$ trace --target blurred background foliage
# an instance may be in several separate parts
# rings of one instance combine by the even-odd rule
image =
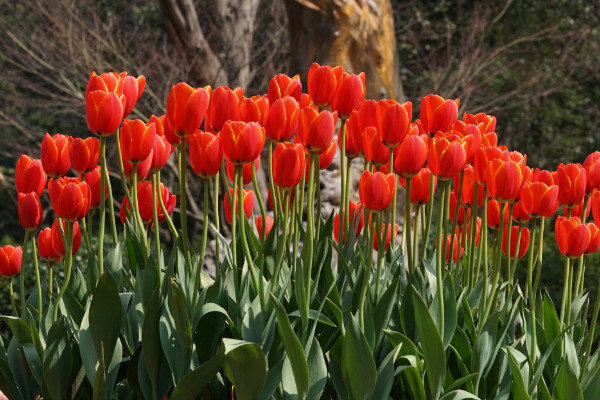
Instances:
[[[395,84],[395,90],[375,88],[380,97],[395,92],[398,100],[411,100],[415,105],[414,116],[418,116],[420,98],[430,92],[461,100],[461,112],[495,114],[500,143],[527,154],[529,166],[553,169],[561,162],[582,162],[590,152],[600,149],[600,3],[581,0],[491,0],[483,2],[460,0],[170,0],[27,0],[15,1],[0,0],[0,204],[0,236],[3,244],[21,242],[23,234],[16,215],[16,195],[13,182],[14,164],[22,152],[37,157],[44,132],[88,136],[83,95],[90,71],[126,71],[147,76],[147,88],[132,117],[148,118],[152,113],[163,114],[168,91],[172,84],[183,80],[193,85],[222,84],[244,87],[246,95],[265,93],[270,77],[278,73],[299,74],[312,61],[327,63],[340,60],[336,45],[319,39],[320,32],[335,37],[348,37],[365,55],[360,63],[341,61],[348,70],[384,71]],[[547,236],[543,283],[560,296],[563,265],[552,236]],[[395,45],[392,63],[369,38],[381,36],[384,29],[394,29],[385,46]],[[589,283],[598,281],[597,257],[588,263]],[[370,16],[389,23],[376,23],[369,27],[359,22]],[[312,37],[308,50],[298,47],[299,37]],[[164,173],[164,182],[174,188],[174,174]],[[297,56],[306,54],[314,58],[299,64]],[[342,22],[328,15],[349,16]],[[191,194],[200,193],[200,188],[191,186]],[[201,225],[192,221],[192,231]],[[245,47],[237,47],[242,36]],[[47,197],[45,211],[51,213]],[[192,219],[196,210],[192,200]],[[331,46],[319,52],[319,46]],[[185,29],[177,29],[180,21]]]

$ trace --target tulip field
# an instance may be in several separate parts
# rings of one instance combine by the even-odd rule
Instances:
[[[22,154],[14,168],[19,220],[25,233],[22,246],[0,246],[0,272],[11,294],[11,314],[0,316],[7,329],[0,342],[0,390],[10,399],[415,399],[429,400],[494,399],[600,399],[600,358],[597,348],[599,300],[589,292],[600,283],[589,278],[597,267],[588,257],[600,248],[600,151],[592,152],[582,164],[559,164],[554,172],[527,165],[527,156],[498,143],[494,115],[459,113],[460,101],[431,94],[418,100],[419,114],[413,113],[413,103],[365,99],[365,75],[314,63],[303,85],[299,76],[274,75],[265,94],[245,98],[242,88],[173,85],[166,101],[166,114],[144,120],[128,118],[145,89],[145,77],[112,72],[90,75],[84,98],[89,134],[85,139],[46,133],[39,154]],[[557,247],[564,267],[562,294],[556,305],[542,284],[544,246]],[[320,173],[339,158],[339,206],[329,215],[322,214]],[[203,228],[196,236],[188,230],[187,182],[194,178],[203,184],[199,200]],[[176,158],[177,182],[169,188],[160,173],[171,158]],[[352,185],[353,165],[361,167],[357,201]],[[267,188],[261,188],[256,175],[265,170]],[[117,154],[115,162],[107,162],[107,149]],[[202,269],[209,259],[215,274]]]

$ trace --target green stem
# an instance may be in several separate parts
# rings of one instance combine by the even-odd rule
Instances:
[[[115,141],[117,153],[117,157],[120,177],[121,179],[122,188],[124,192],[129,205],[133,204],[133,201],[131,195],[127,186],[127,181],[125,175],[124,169],[124,165],[120,143],[120,129],[117,129],[114,136],[115,137]],[[135,164],[132,168],[132,172],[136,170]]]
[[[53,269],[54,263],[49,261],[48,264],[48,283],[49,297],[51,298],[53,294]]]
[[[55,322],[58,314],[58,310],[60,306],[60,302],[63,296],[67,289],[70,280],[72,264],[73,232],[73,222],[65,221],[65,238],[66,242],[65,251],[65,258],[64,262],[65,266],[65,277],[57,296],[54,307],[53,312],[53,317],[52,321]]]
[[[20,303],[21,311],[21,318],[25,319],[26,313],[26,309],[25,286],[25,270],[24,268],[27,264],[26,259],[27,261],[27,251],[29,244],[30,237],[32,234],[30,230],[26,230],[24,239],[23,248],[23,256],[22,267],[20,271],[20,293],[21,305]]]
[[[427,215],[424,234],[423,235],[422,257],[423,259],[427,259],[427,247],[429,239],[429,235],[431,224],[434,206],[433,202],[434,194],[434,180],[435,178],[433,174],[430,174],[429,189],[430,187],[429,195],[429,199],[427,207]]]
[[[451,256],[449,258],[448,265],[450,266],[449,270],[451,271],[452,262],[453,258],[453,252],[455,237],[457,237],[456,233],[456,229],[458,221],[458,217],[461,206],[461,201],[463,186],[464,174],[464,170],[460,172],[459,179],[459,185],[458,190],[456,196],[456,203],[454,212],[452,226],[451,231],[450,252]],[[468,219],[467,218],[467,211],[465,208],[464,213],[464,220]],[[457,250],[457,259],[459,258],[458,256],[461,251]],[[459,272],[457,268],[456,274],[458,275]]]
[[[406,240],[406,249],[409,268],[409,272],[410,274],[414,273],[415,269],[415,265],[413,252],[411,248],[410,220],[410,200],[411,184],[412,178],[407,178],[406,181],[405,199],[404,212],[404,219],[406,222],[406,230],[402,232]],[[395,211],[393,209],[392,224],[395,220]],[[415,232],[416,230],[417,221],[416,217],[414,222],[415,226]],[[390,152],[390,157],[393,157],[393,151]],[[392,202],[393,206],[395,210],[394,202]],[[392,236],[394,231],[392,227]],[[396,196],[394,193],[394,200]]]
[[[42,299],[41,281],[40,277],[36,242],[35,235],[31,235],[33,255],[35,273],[36,279],[36,283],[38,302],[38,323],[41,323],[42,319],[42,308],[43,310]]]
[[[208,238],[209,214],[209,208],[210,196],[209,198],[210,191],[209,178],[203,178],[203,196],[204,194],[203,203],[203,219],[204,217],[203,225],[202,240],[200,257],[201,263],[203,263],[206,251],[207,244]],[[197,268],[200,270],[202,268]]]
[[[158,207],[157,178],[157,174],[153,174],[151,178],[152,192],[152,198],[153,216],[154,224],[155,244],[155,248],[157,260],[157,276],[160,277],[163,265],[163,260],[161,255],[160,236],[159,224],[158,215]]]
[[[363,284],[361,288],[360,300],[359,305],[359,324],[362,331],[364,331],[365,326],[364,311],[365,302],[367,295],[367,291],[370,284],[370,277],[372,270],[372,263],[374,242],[375,234],[374,236],[372,224],[368,224],[369,246],[367,252],[368,256],[365,265],[365,276],[363,280]]]
[[[9,279],[9,293],[11,306],[13,311],[13,315],[16,317],[18,317],[18,315],[16,307],[14,298],[13,285],[12,283],[13,279],[11,276]]]
[[[412,268],[414,272],[419,262],[418,248],[420,247],[418,245],[419,215],[422,208],[421,204],[417,204],[413,207],[415,207],[414,215],[413,236],[413,256],[412,254],[413,259]]]
[[[219,172],[217,172],[214,182],[214,195],[213,199],[214,205],[214,224],[217,231],[220,231],[219,205]],[[219,239],[215,236],[215,263],[216,273],[220,271],[220,243]]]
[[[263,222],[262,227],[262,231],[261,233],[263,238],[266,238],[266,215],[264,203],[259,189],[255,170],[253,165],[251,169],[252,173],[252,178],[253,186],[255,193],[259,206]],[[272,195],[273,197],[273,192]]]
[[[500,242],[494,246],[494,254],[492,266],[492,275],[493,273],[492,282],[492,298],[488,300],[488,287],[484,287],[484,297],[485,305],[482,316],[479,322],[479,326],[482,328],[492,307],[495,302],[496,295],[501,266],[501,256],[500,258],[501,250],[501,238],[497,238],[502,234],[499,230],[495,232],[496,237],[495,242]],[[500,203],[500,224],[503,224],[504,218],[504,209],[505,211],[504,203]]]
[[[232,265],[234,276],[234,280],[235,294],[241,289],[239,285],[239,273],[242,269],[241,267],[238,272],[237,249],[237,205],[238,201],[235,195],[237,189],[238,175],[241,174],[241,170],[236,165],[234,172],[234,178],[232,184],[232,191],[226,190],[229,201],[231,212],[231,241],[232,259],[233,265]],[[233,196],[231,195],[233,192]]]
[[[143,245],[143,249],[145,257],[147,257],[149,252],[147,245],[147,239],[146,232],[144,227],[144,223],[141,218],[139,210],[139,206],[137,186],[137,165],[138,164],[134,163],[132,173],[132,188],[131,186],[133,201],[134,201],[132,209],[132,216],[135,220],[138,231],[141,236],[141,241]]]
[[[171,232],[176,241],[179,235],[167,210],[162,197],[162,193],[160,193],[160,171],[158,171],[156,175],[157,186],[156,191],[157,196],[160,207],[163,214]]]
[[[478,183],[474,181],[474,194],[473,203],[471,207],[471,214],[469,222],[470,223],[469,228],[468,253],[467,258],[467,284],[469,288],[473,287],[474,282],[473,278],[475,273],[475,268],[474,261],[475,261],[476,235],[477,218],[478,210]],[[466,214],[466,208],[465,211]]]
[[[392,255],[394,254],[395,242],[395,232],[394,228],[396,220],[397,188],[397,184],[393,194],[390,214],[391,218],[391,228],[392,226],[391,239],[389,249]],[[410,226],[410,215],[406,218],[406,211],[405,213],[405,219],[407,220],[407,230],[403,230],[403,243],[406,239],[407,243],[407,250],[409,262],[409,269],[412,264],[410,260],[411,255],[410,234],[409,230]],[[392,147],[389,147],[389,158],[388,173],[394,174],[393,163],[394,165],[394,152]],[[405,203],[405,210],[410,208],[410,202]],[[398,180],[396,176],[394,175],[397,183]],[[407,181],[407,189],[408,187],[408,179]]]
[[[186,180],[186,170],[185,147],[186,143],[183,138],[178,149],[179,177],[180,199],[180,216],[183,239],[182,237],[183,251],[185,256],[188,274],[191,272],[193,267],[190,252],[188,241],[187,216],[186,203],[187,203]]]
[[[340,194],[341,194],[339,214],[339,236],[341,244],[345,242],[346,235],[346,231],[348,227],[347,217],[348,201],[346,197],[346,178],[347,172],[346,165],[347,161],[346,154],[346,119],[342,119],[341,123],[340,132],[338,138],[340,146],[340,169],[341,189]]]
[[[530,360],[534,360],[536,352],[536,335],[535,302],[535,293],[533,290],[533,262],[534,248],[533,243],[535,243],[536,225],[536,219],[532,220],[530,245],[528,251],[528,261],[527,278],[525,295],[529,300],[529,307],[530,321],[532,332],[532,340],[530,348]]]
[[[315,170],[315,183],[314,181],[316,197],[317,198],[316,203],[316,207],[317,211],[315,216],[316,220],[316,234],[315,238],[318,238],[320,236],[321,214],[321,201],[320,178],[320,156],[316,154],[315,161],[316,165]]]
[[[598,281],[598,285],[594,308],[590,325],[589,332],[587,339],[586,351],[583,360],[581,370],[581,376],[585,375],[587,363],[591,352],[595,334],[595,331],[598,315],[600,311],[600,278]]]
[[[378,245],[377,252],[377,265],[375,289],[375,298],[378,299],[379,297],[379,292],[381,276],[381,272],[383,268],[383,262],[385,251],[385,244],[387,240],[387,233],[388,223],[385,224],[385,228],[383,234],[383,238],[380,232],[381,232],[382,228],[382,220],[381,213],[376,214],[376,236]],[[391,234],[393,236],[393,230]]]
[[[569,323],[568,310],[568,306],[570,305],[568,297],[569,297],[569,288],[571,284],[569,279],[570,263],[570,259],[565,256],[564,271],[564,278],[562,298],[561,302],[560,321],[560,326],[563,330]]]
[[[280,247],[275,266],[275,270],[272,279],[273,285],[278,285],[277,281],[280,272],[283,259],[286,249],[286,245],[288,225],[288,221],[289,207],[286,207],[285,215],[283,219],[283,229],[281,237],[281,247]],[[288,204],[289,200],[290,192],[286,190],[283,198],[284,204]]]
[[[106,146],[106,137],[100,137],[100,163],[101,167],[100,190],[100,210],[98,238],[98,276],[102,276],[103,272],[103,265],[104,253],[103,249],[104,245],[105,217],[105,188],[107,177],[107,170],[105,150]]]
[[[438,295],[437,295],[439,311],[439,332],[444,332],[444,310],[443,287],[443,274],[442,251],[445,240],[442,236],[442,223],[446,214],[444,214],[446,201],[446,197],[449,197],[449,193],[450,181],[443,181],[443,187],[438,207],[437,235],[436,258],[436,280]]]
[[[484,186],[483,198],[482,211],[482,216],[481,233],[482,237],[481,237],[479,242],[478,249],[477,261],[475,267],[475,278],[473,282],[473,288],[476,282],[478,282],[482,255],[483,254],[484,274],[485,272],[484,281],[487,285],[488,263],[488,246],[487,237],[488,233],[487,220],[487,206],[488,202],[487,195],[487,187]]]
[[[541,276],[542,261],[543,251],[543,236],[544,232],[545,218],[541,216],[540,223],[540,231],[539,236],[538,251],[536,265],[537,270],[536,271],[536,276],[533,288],[533,292],[537,293],[537,290]]]
[[[318,154],[311,152],[311,159],[312,163],[309,174],[307,206],[307,240],[304,244],[307,248],[306,283],[305,281],[306,287],[305,289],[307,302],[310,303],[311,285],[312,272],[314,236],[315,232],[314,199],[315,195],[314,178],[317,166],[317,161]]]
[[[274,221],[275,219],[274,225],[278,227],[278,221],[280,217],[279,198],[279,192],[275,188],[273,177],[273,142],[269,139],[268,156],[268,172],[269,186],[270,190],[274,214]]]
[[[512,217],[514,208],[514,204],[510,202],[509,206],[509,210],[508,223],[506,238],[506,259],[507,263],[506,268],[507,278],[509,281],[509,285],[512,286],[513,284],[513,277],[511,273],[511,254],[510,249],[511,245],[512,227]],[[500,224],[502,227],[503,219],[501,219]]]

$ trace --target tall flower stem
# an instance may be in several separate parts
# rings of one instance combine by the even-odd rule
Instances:
[[[483,235],[479,241],[479,245],[477,259],[475,266],[475,278],[473,281],[473,285],[471,289],[474,287],[475,282],[478,282],[481,262],[483,252],[484,280],[484,286],[487,285],[488,273],[488,244],[487,239],[488,235],[487,220],[487,206],[488,202],[487,197],[487,188],[485,185],[484,187],[482,209],[482,225],[481,231]]]
[[[63,296],[67,289],[70,280],[72,264],[73,252],[73,222],[66,221],[65,224],[65,257],[64,261],[65,269],[65,277],[62,285],[61,286],[54,304],[53,313],[53,317],[52,321],[56,322],[58,310],[60,306],[60,302]]]
[[[280,218],[279,197],[280,193],[275,188],[273,177],[273,143],[269,138],[268,153],[268,172],[269,186],[272,198],[273,209],[274,213],[275,226],[278,226],[278,219]]]
[[[364,314],[365,299],[366,301],[368,287],[370,286],[372,267],[373,252],[375,233],[373,232],[373,228],[372,224],[368,224],[368,237],[369,243],[367,253],[367,259],[365,263],[365,275],[361,289],[359,307],[359,325],[364,332],[365,323]]]
[[[272,279],[273,285],[277,285],[277,281],[281,269],[281,265],[286,251],[286,246],[288,226],[288,221],[289,207],[286,206],[283,219],[283,227],[282,231],[281,240],[282,245],[277,256],[277,260],[275,266],[275,270]],[[284,204],[288,204],[289,200],[290,192],[286,190],[283,197]]]
[[[218,232],[220,229],[219,206],[219,172],[215,175],[214,186],[213,200],[214,206],[214,224]],[[215,264],[216,272],[218,273],[220,269],[220,245],[219,240],[215,235]]]
[[[36,280],[36,285],[38,301],[38,322],[42,322],[42,309],[43,307],[42,302],[41,279],[40,281],[39,265],[37,251],[37,247],[36,242],[35,235],[31,234],[32,246],[32,251],[33,255],[34,265]]]
[[[255,169],[251,167],[252,174],[252,178],[253,186],[255,193],[259,206],[263,222],[261,235],[264,239],[266,236],[266,215],[264,203],[258,186],[257,178]],[[272,195],[273,197],[273,192]]]
[[[137,164],[134,163],[132,173],[132,188],[131,186],[133,201],[133,205],[132,216],[136,223],[138,231],[142,238],[143,250],[147,258],[148,252],[147,239],[146,232],[144,226],[139,210],[139,203],[137,187]]]
[[[434,180],[435,178],[433,174],[430,174],[429,188],[429,197],[427,209],[427,214],[424,233],[422,237],[423,239],[423,244],[421,253],[423,259],[427,259],[427,248],[428,242],[431,223],[432,219],[434,204],[433,205],[434,191]]]
[[[500,258],[501,250],[501,238],[497,238],[502,234],[497,231],[495,241],[499,241],[500,243],[494,246],[494,250],[492,266],[492,283],[491,287],[493,291],[491,299],[488,298],[490,288],[488,286],[484,286],[483,298],[485,306],[483,309],[483,314],[479,321],[481,328],[485,322],[493,304],[495,304],[496,295],[501,266],[501,256]],[[500,208],[500,224],[502,224],[504,220],[504,209],[505,211],[504,203],[501,203]]]
[[[157,260],[157,276],[160,277],[163,265],[163,260],[161,255],[160,236],[158,214],[157,207],[158,209],[157,174],[153,174],[151,178],[152,192],[152,202],[153,214],[155,241],[155,249]]]
[[[105,187],[107,179],[107,172],[105,149],[106,151],[106,137],[100,137],[100,164],[101,168],[100,187],[100,215],[99,220],[98,243],[98,276],[102,276],[103,272],[103,265],[104,253],[103,249],[104,245],[105,217],[106,212],[105,211]],[[112,202],[109,206],[112,207]],[[129,204],[133,204],[131,201]]]
[[[418,204],[414,204],[414,214],[413,237],[413,255],[412,253],[413,261],[412,268],[414,272],[419,262],[419,256],[418,252],[419,246],[419,239],[418,235],[419,229],[419,215],[422,209],[422,205]]]
[[[161,210],[162,211],[168,226],[174,238],[177,239],[179,235],[177,231],[167,210],[162,197],[162,193],[160,193],[160,181],[161,183],[160,174],[159,170],[156,174],[156,186],[157,184],[156,191],[158,200]]]
[[[391,235],[391,239],[389,249],[392,255],[394,254],[395,242],[395,232],[394,228],[396,220],[397,188],[397,184],[393,194],[393,195],[390,213],[392,231]],[[410,215],[406,211],[410,209],[409,202],[405,203],[405,218],[407,230],[403,229],[403,244],[406,240],[407,246],[407,250],[409,265],[409,269],[412,264],[410,260],[411,249],[410,240]],[[394,152],[392,147],[389,147],[389,158],[388,173],[394,173],[393,165],[394,163]],[[407,189],[409,184],[407,179]],[[396,182],[398,179],[396,176]],[[385,238],[387,239],[387,235]]]
[[[527,275],[526,290],[525,294],[529,301],[530,324],[532,332],[532,341],[529,349],[530,353],[530,359],[534,360],[537,345],[536,345],[535,300],[535,293],[533,290],[533,269],[534,247],[533,243],[535,243],[536,225],[537,220],[534,218],[531,228],[531,239],[528,251],[528,262]]]
[[[23,267],[28,264],[26,263],[27,255],[27,251],[30,239],[30,237],[32,234],[30,230],[26,230],[25,233],[23,247],[24,260],[23,260],[19,278],[20,288],[19,286],[21,305],[20,303],[21,311],[21,318],[25,318],[26,314],[26,310],[25,287],[25,270]]]
[[[13,288],[13,279],[11,276],[9,279],[9,293],[11,306],[14,316],[18,316],[17,310],[15,304]]]
[[[339,214],[339,237],[342,238],[342,243],[346,235],[346,230],[348,226],[347,219],[348,200],[346,197],[346,187],[347,183],[346,178],[347,173],[346,164],[349,161],[346,157],[346,119],[342,119],[338,138],[340,149],[340,175],[341,183],[340,192],[341,196]]]
[[[52,297],[53,293],[53,270],[54,262],[48,261],[48,288],[49,296]]]
[[[543,248],[543,237],[544,231],[545,219],[543,216],[540,220],[540,229],[539,236],[538,251],[536,265],[536,277],[534,282],[533,291],[537,294],[537,289],[540,281],[542,264]]]
[[[127,181],[125,175],[124,169],[124,165],[120,143],[120,131],[118,128],[115,134],[115,140],[117,155],[118,164],[122,187],[129,205],[133,204],[133,201],[131,195],[127,186]],[[134,165],[132,170],[136,168]]]
[[[415,269],[415,265],[413,252],[411,248],[410,220],[410,200],[411,182],[412,178],[407,178],[406,181],[405,199],[404,212],[404,219],[406,222],[406,231],[403,230],[403,235],[406,239],[406,250],[408,262],[409,269],[409,273],[414,273]],[[392,225],[395,221],[395,201],[393,201],[392,206],[393,207],[392,214]],[[418,222],[415,216],[415,231]],[[394,152],[390,151],[390,157],[393,157],[393,153]],[[394,193],[394,200],[397,194]],[[394,234],[394,230],[392,230],[392,235]]]
[[[586,371],[586,368],[589,357],[592,350],[592,345],[594,340],[595,334],[595,330],[598,317],[600,310],[600,278],[598,281],[598,287],[596,293],[597,293],[594,306],[591,322],[587,339],[586,350],[583,360],[581,368],[581,376],[583,376]]]
[[[564,270],[564,278],[562,298],[561,302],[560,321],[560,325],[561,329],[569,325],[569,311],[568,309],[570,305],[569,299],[569,295],[571,283],[569,279],[570,271],[570,258],[565,257]]]
[[[310,303],[311,281],[312,274],[313,254],[315,227],[314,203],[315,191],[314,183],[316,170],[318,163],[317,165],[318,154],[311,152],[311,158],[312,164],[310,168],[308,184],[307,213],[307,240],[304,244],[307,248],[306,283],[305,281],[306,287],[305,289],[307,302]]]
[[[236,165],[234,172],[234,178],[232,184],[232,188],[233,196],[231,196],[230,191],[226,190],[228,196],[229,196],[231,212],[231,245],[233,265],[231,266],[233,270],[234,280],[234,285],[236,293],[240,289],[239,284],[237,253],[237,212],[237,202],[235,194],[237,189],[238,175],[241,174],[241,170]],[[242,268],[239,269],[241,271]]]
[[[387,240],[387,223],[384,230],[383,236],[382,238],[381,231],[382,220],[381,213],[376,214],[376,225],[377,251],[377,269],[376,273],[375,294],[375,298],[378,299],[379,297],[379,290],[381,277],[381,273],[383,268],[383,262],[385,251],[385,244]],[[394,232],[392,231],[391,235],[394,235]],[[410,237],[409,233],[406,238]]]
[[[444,333],[444,310],[443,287],[443,274],[442,251],[443,245],[442,228],[444,217],[444,211],[447,211],[445,205],[447,203],[446,199],[449,195],[450,181],[443,181],[443,186],[441,195],[439,201],[438,210],[437,233],[436,260],[436,281],[438,294],[437,299],[438,299],[439,325],[439,331]]]
[[[461,206],[461,202],[463,186],[464,172],[465,171],[461,171],[459,177],[459,185],[458,190],[456,194],[456,204],[454,212],[452,226],[451,230],[450,253],[453,253],[454,246],[454,242],[457,235],[455,234],[458,221],[458,217]],[[453,257],[449,257],[449,266],[451,267]],[[465,209],[464,213],[466,221],[467,212]],[[449,201],[449,197],[448,195],[447,201]],[[449,211],[448,213],[444,215],[449,215]],[[457,253],[457,260],[459,258]],[[457,269],[457,276],[459,272]],[[450,267],[449,270],[452,270]],[[458,253],[460,253],[459,249]]]
[[[514,204],[510,202],[509,207],[509,211],[507,231],[506,238],[506,255],[507,263],[506,268],[507,278],[509,281],[509,285],[512,286],[513,284],[513,276],[511,268],[511,252],[510,252],[513,221],[512,222],[512,217],[514,208]],[[501,218],[500,222],[501,226],[503,224],[503,220]]]
[[[469,233],[467,263],[467,284],[469,288],[473,287],[473,278],[475,274],[475,261],[476,235],[477,218],[478,210],[478,186],[477,182],[475,182],[473,203],[471,207],[471,214],[469,222]],[[465,213],[467,212],[465,209]]]
[[[183,237],[182,240],[184,256],[185,256],[188,273],[193,269],[188,240],[187,217],[186,202],[187,204],[186,179],[186,168],[185,147],[186,143],[184,139],[182,139],[178,149],[179,184],[180,192],[180,217]]]

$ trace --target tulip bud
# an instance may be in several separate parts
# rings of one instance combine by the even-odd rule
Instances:
[[[69,155],[69,137],[61,134],[55,134],[53,137],[46,133],[42,142],[41,151],[41,162],[47,175],[53,178],[57,178],[65,175],[68,171],[70,169],[71,163]]]
[[[26,193],[18,193],[18,210],[19,220],[23,228],[30,231],[37,229],[41,224],[43,217],[42,206],[38,195],[34,192]]]
[[[19,274],[21,268],[22,254],[22,248],[19,246],[15,247],[11,245],[6,245],[0,248],[0,274],[4,277],[11,278]]]

